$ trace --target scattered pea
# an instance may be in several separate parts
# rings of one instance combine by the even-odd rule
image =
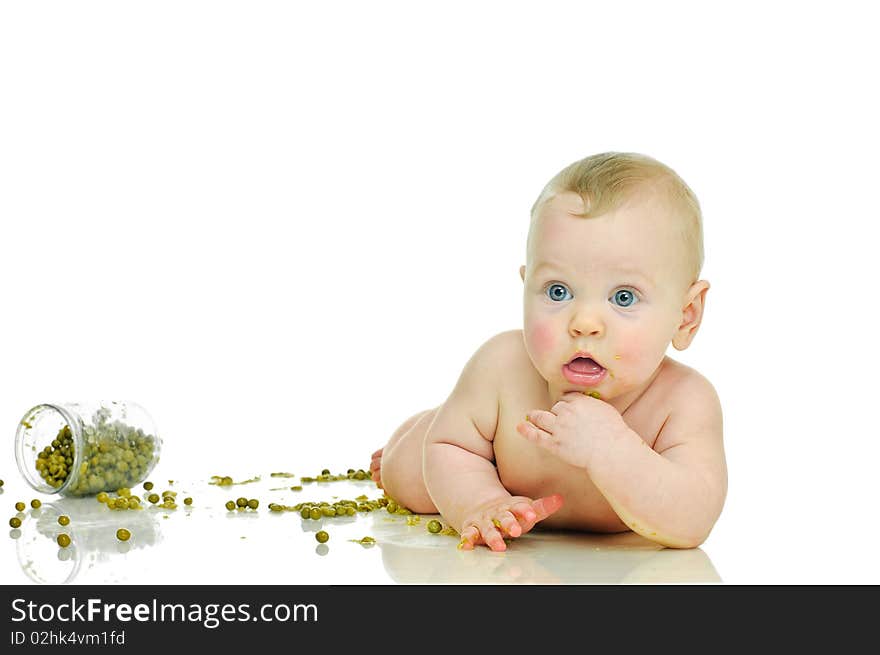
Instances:
[[[129,530],[123,528],[117,529],[116,535],[117,539],[121,541],[128,541],[131,536],[131,534]]]
[[[62,533],[57,536],[56,540],[59,546],[63,548],[67,547],[71,544],[71,540],[70,536],[64,533]]]
[[[150,503],[154,504],[158,503],[160,499],[158,494],[154,493],[153,493],[149,495],[147,499]]]
[[[431,519],[427,524],[427,529],[430,533],[435,534],[439,533],[441,531],[442,527],[441,523],[435,519]]]
[[[108,493],[103,491],[99,493],[98,493],[96,498],[98,502],[102,503],[106,503],[108,501],[109,497]]]
[[[15,509],[20,512],[24,511],[26,507],[24,503],[19,501],[15,503]]]
[[[225,505],[226,509],[230,511],[231,511],[235,510],[236,506],[236,502],[229,500]]]
[[[317,532],[315,536],[316,540],[320,543],[326,543],[329,539],[329,534],[325,531],[322,530]]]
[[[31,507],[35,509],[39,508],[41,505],[41,501],[37,499],[32,499],[30,503]]]
[[[106,505],[108,509],[116,509],[117,501],[117,499],[112,498],[108,498],[107,502],[106,500]]]
[[[256,499],[250,499],[247,501],[247,505],[250,509],[255,510],[257,509],[259,505],[259,501]]]
[[[58,523],[63,526],[67,526],[70,522],[70,518],[66,515],[62,515],[58,517]]]
[[[244,498],[245,497],[241,497],[236,500],[236,502],[237,506],[243,508],[247,506],[248,504],[248,499]]]
[[[9,521],[9,525],[13,528],[18,528],[20,527],[22,523],[20,518],[16,517],[12,517]]]
[[[322,511],[316,507],[312,507],[310,510],[310,518],[314,520],[316,520],[320,519],[322,515]]]
[[[325,469],[327,468],[323,469],[322,468],[321,475],[329,476],[330,474],[330,473],[329,469]]]
[[[151,481],[148,481],[143,483],[143,488],[147,491],[148,491],[152,490],[154,485]]]
[[[1,489],[4,485],[4,482],[1,478],[0,480],[0,487]]]
[[[135,497],[131,497],[127,499],[127,505],[128,509],[136,510],[140,508],[139,500]],[[122,503],[126,503],[124,499]]]
[[[188,497],[184,499],[184,504],[188,506],[191,506],[193,501],[191,497]]]

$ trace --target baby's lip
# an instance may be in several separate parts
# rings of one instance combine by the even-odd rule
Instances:
[[[603,368],[606,368],[588,352],[584,351],[578,351],[572,355],[566,363],[566,365],[571,363],[574,359],[581,358],[586,358],[591,359],[597,364]]]

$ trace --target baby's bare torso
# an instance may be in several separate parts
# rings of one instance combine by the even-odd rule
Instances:
[[[556,493],[562,494],[565,504],[559,511],[542,522],[541,526],[607,532],[616,532],[628,530],[592,482],[586,472],[563,462],[521,436],[515,428],[532,409],[550,409],[550,400],[546,381],[534,367],[524,347],[521,330],[503,333],[510,347],[504,350],[509,355],[497,363],[504,371],[500,378],[498,418],[493,441],[495,462],[501,483],[511,494],[537,498]],[[624,422],[653,448],[662,427],[669,415],[671,398],[677,382],[687,375],[690,369],[666,357],[661,364],[661,369],[651,385],[623,413]]]

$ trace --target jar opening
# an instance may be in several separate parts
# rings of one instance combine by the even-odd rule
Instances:
[[[62,492],[77,478],[79,453],[79,448],[74,448],[71,456],[63,463],[64,469],[67,473],[64,481],[56,486],[49,482],[41,474],[41,470],[36,466],[40,453],[53,449],[53,445],[66,430],[73,444],[81,443],[82,427],[79,419],[62,406],[50,404],[41,404],[30,409],[19,422],[15,437],[15,455],[19,471],[32,487],[41,493],[52,494]]]

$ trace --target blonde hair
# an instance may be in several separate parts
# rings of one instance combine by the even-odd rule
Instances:
[[[702,214],[697,197],[684,181],[668,166],[648,156],[636,153],[607,152],[586,157],[567,166],[554,176],[546,185],[532,207],[530,220],[529,241],[536,218],[542,206],[553,197],[561,193],[572,192],[582,196],[585,212],[573,216],[584,218],[593,218],[614,210],[632,197],[638,189],[650,187],[658,191],[673,213],[677,217],[681,235],[688,254],[687,271],[692,283],[698,279],[703,263],[703,247]]]

